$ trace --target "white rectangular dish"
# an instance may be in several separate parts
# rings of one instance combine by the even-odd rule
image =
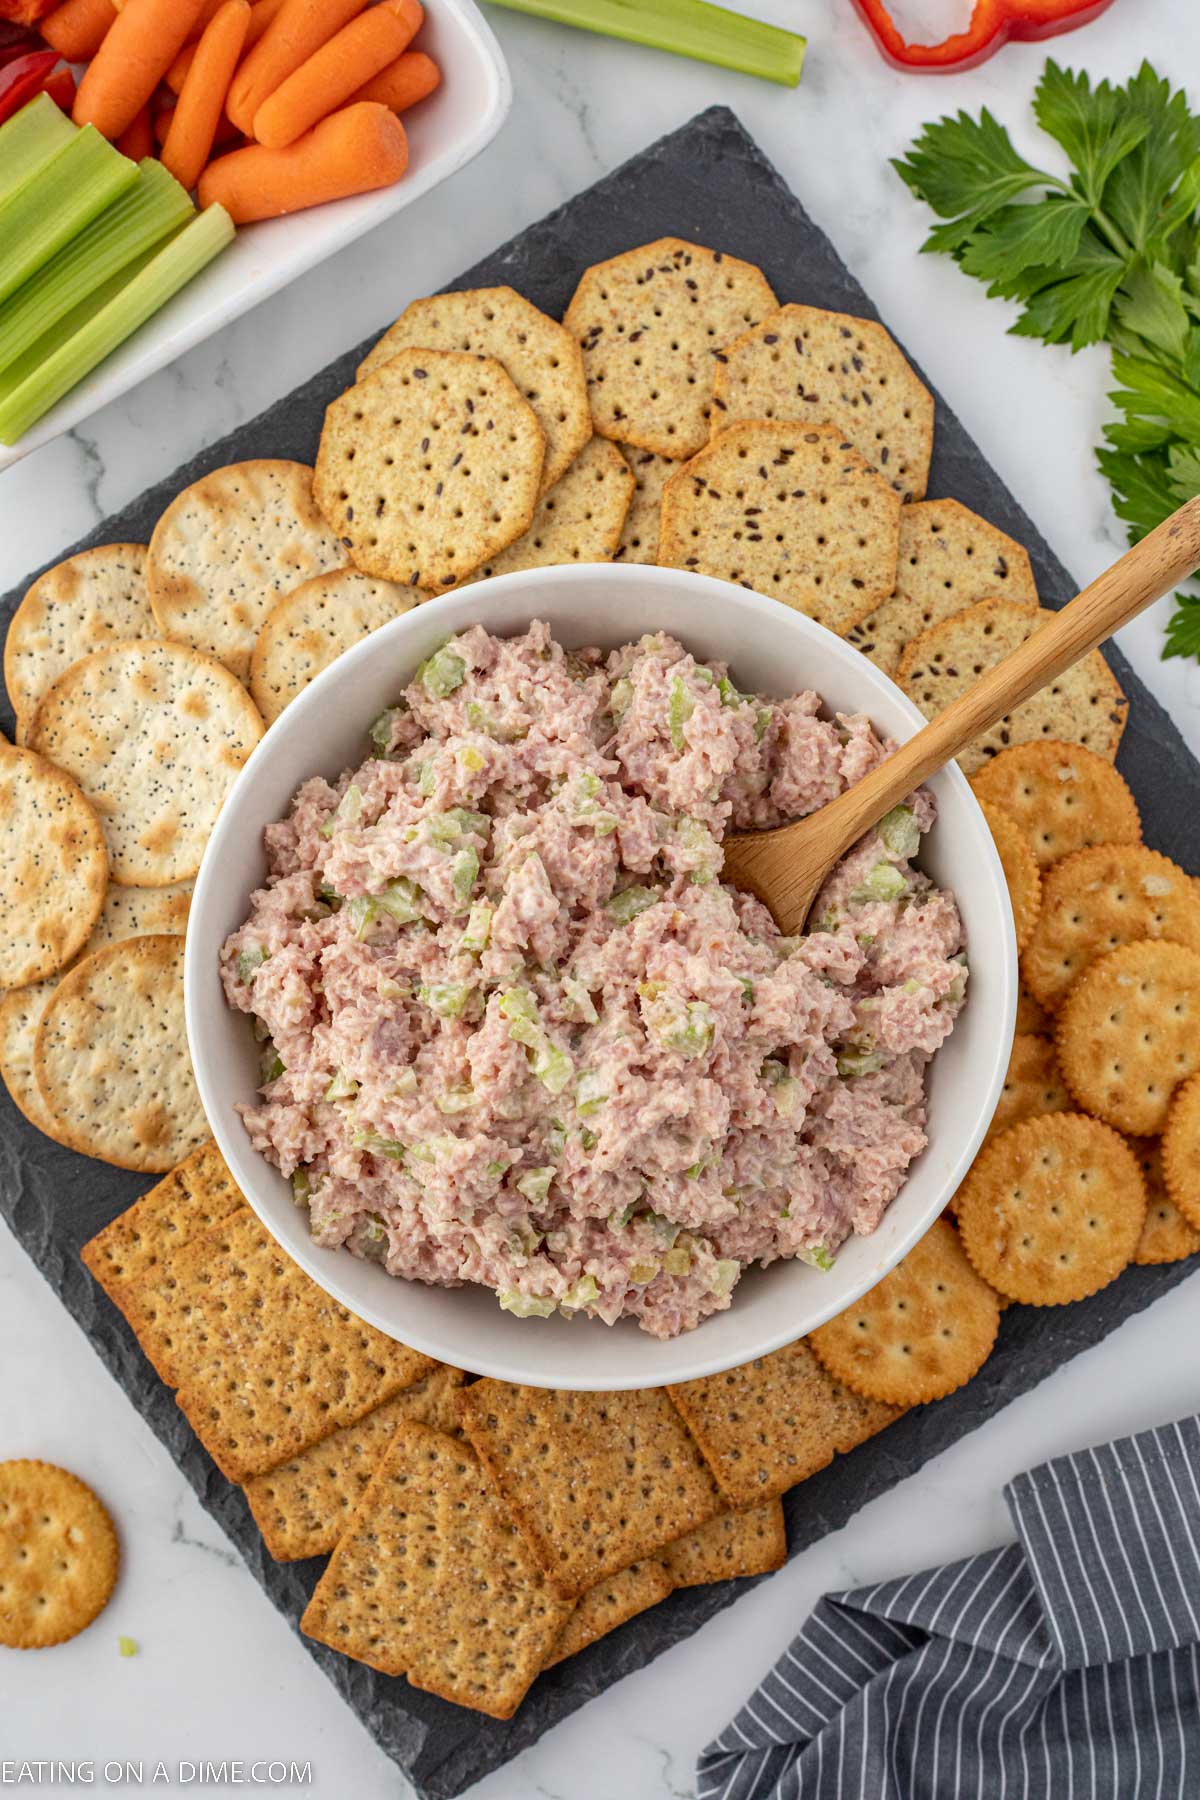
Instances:
[[[444,80],[436,93],[413,111],[410,135],[410,163],[404,178],[393,186],[239,229],[234,242],[193,281],[35,424],[14,447],[0,447],[0,472],[79,423],[338,250],[411,204],[473,159],[496,136],[512,104],[512,83],[499,43],[473,0],[430,0],[418,44],[438,61]]]

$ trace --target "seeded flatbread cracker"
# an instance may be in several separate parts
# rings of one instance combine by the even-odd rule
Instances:
[[[57,1139],[82,1153],[122,1167],[156,1173],[167,1171],[209,1136],[188,1054],[183,1012],[183,937],[163,934],[134,938],[105,947],[80,962],[61,979],[42,1013],[35,1042],[34,1068],[42,1100],[50,1115]]]
[[[894,587],[899,498],[835,429],[769,424],[742,424],[718,435],[665,485],[662,506],[658,564],[686,568],[729,580],[778,600],[842,634]]]
[[[123,885],[160,887],[194,877],[211,829],[229,786],[263,733],[263,722],[242,685],[217,661],[182,643],[121,643],[96,652],[73,664],[41,699],[29,730],[30,747],[71,774],[101,818],[112,878]]]
[[[807,1340],[803,1339],[738,1368],[673,1386],[667,1390],[731,1507],[749,1508],[777,1496],[828,1465],[836,1454],[850,1451],[900,1416],[898,1408],[864,1399],[832,1378],[818,1361]]]
[[[93,548],[68,558],[46,571],[32,583],[10,621],[4,648],[4,679],[18,722],[17,741],[23,741],[25,728],[43,694],[70,664],[110,641],[157,638],[160,634],[149,603],[144,574],[146,546],[121,542]]]
[[[1097,844],[1138,844],[1142,838],[1138,807],[1122,775],[1103,757],[1078,745],[1039,739],[1003,751],[978,771],[971,784],[979,800],[999,802],[1016,818],[1028,836],[1040,867],[1044,869],[1073,852]]]
[[[634,476],[634,490],[613,560],[653,565],[657,564],[662,496],[666,482],[679,468],[678,462],[629,445],[620,445],[620,449]]]
[[[160,1274],[180,1249],[246,1204],[214,1141],[210,1139],[188,1155],[161,1180],[87,1242],[81,1250],[81,1260],[109,1296],[118,1304],[120,1293],[131,1284]]]
[[[471,573],[459,586],[484,578],[524,569],[577,562],[588,563],[612,561],[620,541],[620,534],[634,486],[634,477],[617,447],[597,435],[589,443],[555,487],[538,501],[529,529],[504,550]]]
[[[985,1139],[985,1143],[1020,1120],[1049,1113],[1073,1110],[1073,1102],[1059,1072],[1052,1040],[1042,1036],[1018,1033],[1014,1038],[1003,1089]]]
[[[1192,1078],[1176,1090],[1167,1118],[1162,1143],[1163,1178],[1168,1194],[1188,1225],[1200,1231],[1200,1079]]]
[[[563,1595],[578,1600],[593,1585],[708,1521],[723,1509],[720,1494],[696,1447],[662,1389],[589,1393],[534,1389],[488,1379],[464,1390],[459,1399],[461,1424],[543,1570]]]
[[[910,1253],[875,1286],[842,1313],[809,1335],[813,1351],[833,1377],[873,1400],[907,1407],[939,1398],[958,1389],[976,1373],[991,1352],[999,1326],[999,1311],[992,1288],[972,1269],[954,1226],[939,1218]]]
[[[781,1567],[786,1559],[787,1544],[785,1523],[781,1501],[777,1497],[742,1510],[730,1510],[667,1547],[664,1558],[674,1586],[679,1588],[765,1573]]]
[[[54,977],[0,996],[0,1075],[11,1099],[25,1118],[46,1136],[56,1136],[55,1122],[42,1099],[34,1068],[34,1052],[38,1025],[45,1007],[58,984]]]
[[[154,527],[147,558],[146,577],[151,605],[162,636],[186,643],[223,663],[241,682],[246,680],[257,633],[278,599],[304,580],[345,565],[347,551],[322,518],[313,496],[313,471],[304,463],[260,458],[212,470],[175,497]]]
[[[677,238],[661,238],[585,270],[563,321],[582,346],[594,430],[604,436],[676,460],[693,455],[707,440],[716,366],[713,354],[773,310],[777,299],[762,273],[756,266]]]
[[[1173,1201],[1167,1189],[1163,1172],[1162,1140],[1154,1138],[1126,1140],[1139,1164],[1147,1190],[1147,1206],[1146,1217],[1133,1259],[1139,1266],[1156,1266],[1186,1259],[1200,1251],[1200,1230],[1190,1223]],[[1194,1173],[1192,1183],[1196,1211],[1200,1212],[1200,1180]],[[1176,1102],[1186,1093],[1189,1083],[1178,1091]]]
[[[1079,1106],[1114,1127],[1136,1137],[1162,1133],[1175,1087],[1200,1070],[1200,953],[1159,939],[1126,944],[1097,958],[1073,985],[1057,1015],[1055,1042],[1060,1069]]]
[[[462,1371],[444,1365],[377,1407],[356,1422],[344,1427],[285,1463],[245,1482],[243,1491],[270,1556],[277,1561],[284,1562],[331,1553],[345,1531],[399,1424],[416,1421],[453,1436],[457,1431],[456,1393],[466,1379]]]
[[[848,639],[888,674],[895,675],[907,645],[929,627],[982,599],[1003,599],[1036,606],[1039,599],[1028,553],[1019,543],[954,499],[906,504],[900,515],[898,570],[895,593],[848,634]]]
[[[1077,1113],[1057,1113],[1019,1122],[992,1140],[978,1155],[957,1195],[959,1232],[972,1265],[993,1288],[1015,1301],[1037,1306],[1061,1304],[1087,1297],[1117,1277],[1135,1255],[1146,1214],[1146,1191],[1138,1161],[1123,1138],[1099,1121]]]
[[[383,1462],[332,1557],[300,1622],[306,1635],[389,1675],[407,1674],[410,1685],[497,1718],[511,1718],[560,1635],[571,1608],[550,1586],[491,1488],[470,1446],[422,1424],[400,1425]]]
[[[944,620],[915,638],[906,648],[894,679],[927,717],[933,719],[976,680],[1040,628],[1051,616],[1048,612],[1002,600],[984,600]],[[1115,758],[1128,714],[1128,702],[1099,650],[1094,650],[974,741],[957,759],[964,773],[972,776],[991,758],[1010,746],[1043,738],[1082,744],[1110,760]]]
[[[883,325],[850,315],[790,303],[777,309],[717,353],[712,424],[717,431],[742,420],[783,420],[835,426],[906,501],[919,499],[925,492],[933,440],[935,402]]]
[[[72,1473],[46,1462],[22,1459],[0,1463],[0,1645],[23,1650],[46,1647],[72,1639],[96,1618],[112,1594],[119,1567],[118,1541],[110,1516],[94,1492]]]
[[[533,411],[498,361],[455,352],[404,349],[327,407],[316,464],[314,491],[322,511],[358,569],[408,586],[433,590],[454,584],[518,538],[529,526],[540,489],[545,439]]]
[[[455,351],[493,358],[503,367],[534,412],[545,436],[545,456],[540,487],[543,493],[558,482],[593,435],[582,353],[572,333],[508,286],[445,293],[413,301],[357,367],[357,380],[364,378],[404,349]]]
[[[1200,884],[1165,857],[1140,845],[1098,845],[1069,854],[1046,872],[1042,912],[1023,956],[1022,969],[1028,986],[1040,1004],[1052,1013],[1059,1007],[1074,981],[1089,967],[1095,957],[1124,943],[1147,939],[1166,939],[1200,952]]]
[[[1022,980],[1018,988],[1018,998],[1015,1023],[1015,1031],[1019,1034],[1048,1036],[1053,1034],[1053,1020],[1033,997]]]
[[[0,864],[0,988],[20,988],[48,978],[67,965],[87,941],[99,916],[108,880],[108,859],[99,818],[74,779],[40,755],[6,745],[0,747],[0,813],[5,835],[5,852]]]
[[[1024,948],[1036,926],[1042,902],[1042,880],[1032,847],[1017,820],[1002,805],[981,800],[980,805],[999,855],[1013,911],[1015,933],[1018,951]]]
[[[415,590],[367,576],[354,569],[343,569],[305,581],[276,604],[261,627],[250,662],[248,684],[252,699],[268,726],[312,680],[350,647],[413,606],[419,596]]]
[[[589,1590],[573,1608],[546,1662],[547,1669],[578,1653],[625,1622],[666,1598],[676,1585],[664,1559],[650,1557],[612,1575]]]

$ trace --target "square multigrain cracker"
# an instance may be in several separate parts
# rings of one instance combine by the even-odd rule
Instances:
[[[843,635],[893,589],[896,580],[899,497],[835,428],[781,423],[739,424],[721,433],[668,481],[663,495],[658,560],[660,565],[686,568],[731,581],[781,601]]]
[[[300,692],[340,655],[374,631],[410,609],[421,596],[417,590],[364,575],[355,569],[342,569],[301,584],[272,609],[260,631],[251,658],[248,681],[251,696],[267,724],[271,724]]]
[[[463,1391],[459,1400],[461,1423],[543,1569],[564,1595],[577,1600],[602,1579],[651,1554],[715,1516],[722,1508],[721,1494],[663,1390],[581,1393],[520,1387],[489,1378]]]
[[[532,408],[545,435],[546,447],[542,478],[543,493],[559,481],[593,433],[581,350],[573,334],[508,286],[443,293],[413,301],[365,357],[356,374],[360,381],[404,349],[455,351],[493,358],[503,366]]]
[[[42,695],[71,664],[109,641],[154,638],[160,634],[148,600],[145,578],[146,545],[119,543],[99,546],[70,557],[47,570],[33,582],[12,617],[4,643],[4,679],[17,719],[17,741],[23,743],[25,729]]]
[[[246,1204],[213,1140],[207,1140],[86,1244],[81,1251],[82,1261],[109,1296],[115,1299],[120,1290],[165,1268],[179,1249]]]
[[[901,1409],[863,1399],[833,1379],[818,1362],[805,1339],[742,1366],[671,1387],[670,1396],[700,1448],[730,1505],[745,1508],[779,1495],[829,1464],[835,1454],[848,1452],[899,1417]]]
[[[676,238],[661,238],[585,270],[563,321],[582,347],[594,428],[601,435],[673,459],[684,459],[703,446],[708,434],[717,352],[776,306],[775,295],[758,267]]]
[[[663,1558],[649,1557],[617,1572],[594,1586],[576,1603],[544,1666],[548,1668],[574,1655],[668,1596],[676,1584]]]
[[[425,1425],[401,1425],[300,1620],[306,1635],[389,1675],[406,1674],[413,1686],[497,1718],[510,1718],[550,1654],[571,1608],[549,1585],[490,1485],[469,1445]]]
[[[499,361],[458,352],[406,349],[335,399],[327,409],[316,464],[314,489],[318,503],[356,566],[366,573],[417,588],[436,590],[457,582],[519,537],[530,524],[541,485],[545,439],[535,414]]]
[[[906,505],[901,511],[897,580],[894,594],[847,635],[851,641],[890,675],[895,675],[907,643],[933,625],[981,599],[998,598],[1036,606],[1038,595],[1028,553],[1019,543],[956,500],[936,500]]]
[[[634,488],[614,560],[652,565],[657,564],[662,496],[666,482],[679,468],[678,462],[629,445],[622,445],[622,452],[634,475]]]
[[[270,1555],[277,1561],[290,1561],[331,1552],[339,1540],[400,1424],[408,1422],[424,1424],[454,1436],[458,1429],[455,1396],[466,1378],[462,1371],[444,1365],[385,1402],[353,1424],[344,1427],[278,1467],[246,1482],[243,1491]]]
[[[886,329],[876,321],[791,303],[769,314],[762,322],[727,345],[717,356],[712,425],[718,430],[743,420],[784,420],[835,426],[907,501],[925,493],[933,441],[934,401]]]
[[[781,1500],[776,1497],[743,1509],[727,1511],[694,1532],[668,1546],[664,1557],[675,1587],[686,1587],[770,1572],[784,1565],[787,1549],[786,1528]]]

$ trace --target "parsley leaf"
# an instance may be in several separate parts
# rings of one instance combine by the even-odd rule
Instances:
[[[1104,80],[1093,90],[1087,73],[1065,70],[1049,60],[1034,95],[1033,108],[1039,124],[1065,151],[1076,169],[1075,187],[1088,209],[1099,205],[1108,179],[1116,167],[1150,131],[1148,118],[1122,109],[1122,94]]]
[[[917,197],[925,200],[940,217],[953,223],[934,229],[923,250],[955,250],[984,219],[1028,190],[1052,180],[1018,156],[1006,131],[985,108],[977,122],[963,111],[927,126],[911,149],[907,160],[893,159],[893,167]]]
[[[1162,654],[1164,660],[1179,656],[1192,656],[1200,658],[1200,594],[1179,593],[1175,595],[1176,610],[1168,623],[1165,643]]]

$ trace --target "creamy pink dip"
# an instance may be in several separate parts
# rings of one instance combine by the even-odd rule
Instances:
[[[821,717],[814,692],[775,701],[737,693],[723,664],[699,665],[675,640],[656,634],[611,654],[564,651],[537,622],[523,636],[502,641],[475,626],[443,646],[370,730],[368,759],[332,786],[318,777],[301,786],[288,817],[265,832],[269,877],[221,955],[228,1003],[254,1016],[264,1048],[261,1104],[243,1111],[251,1142],[292,1181],[318,1244],[380,1261],[390,1274],[440,1284],[483,1283],[520,1316],[581,1311],[611,1323],[627,1313],[655,1336],[670,1337],[726,1306],[745,1266],[798,1256],[824,1269],[848,1235],[873,1231],[926,1141],[924,1071],[964,1003],[963,931],[954,901],[911,865],[935,805],[923,789],[858,845],[828,880],[804,938],[782,938],[763,905],[719,882],[725,828],[768,825],[814,811],[886,754],[865,716]]]

